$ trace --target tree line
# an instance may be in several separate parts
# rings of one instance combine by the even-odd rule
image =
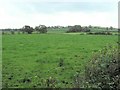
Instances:
[[[33,32],[40,33],[38,34],[43,33],[47,33],[48,29],[52,28],[53,29],[60,29],[60,30],[64,28],[68,28],[68,31],[67,29],[66,33],[75,32],[90,32],[92,28],[93,30],[93,28],[96,29],[94,28],[99,29],[104,29],[108,31],[109,30],[111,30],[116,29],[111,26],[112,27],[106,27],[92,26],[91,25],[83,27],[81,25],[67,26],[48,26],[48,27],[44,25],[39,25],[34,27],[36,28],[34,28],[28,25],[26,25],[21,28],[17,29],[9,29],[11,28],[5,29],[0,29],[2,30],[2,34],[4,34],[6,32],[11,32],[11,34],[15,34],[13,33],[18,32],[18,34],[22,33],[25,34],[23,33],[32,34]]]
[[[72,32],[90,32],[90,28],[86,26],[87,27],[83,27],[80,25],[76,25],[72,26],[69,26],[69,31],[68,29],[67,33]]]
[[[21,31],[24,35],[24,33],[31,34],[35,31],[35,32],[40,33],[47,33],[47,27],[45,25],[41,25],[37,26],[34,28],[28,25],[23,26],[22,28],[18,29],[9,29],[11,28],[6,29],[2,29],[2,33],[4,34],[4,32],[11,32],[11,34],[14,34],[16,30],[19,34]]]

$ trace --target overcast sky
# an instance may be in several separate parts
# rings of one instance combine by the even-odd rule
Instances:
[[[86,26],[90,25],[97,26],[105,26],[110,27],[108,26],[118,27],[118,0],[48,0],[50,1],[46,0],[0,0],[0,28],[20,28],[24,26],[25,25],[29,25],[33,27],[37,26],[35,25],[43,24],[47,26],[57,25],[61,25],[65,26],[70,25],[79,25]]]

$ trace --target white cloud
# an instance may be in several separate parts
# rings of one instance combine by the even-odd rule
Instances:
[[[0,26],[3,28],[8,27],[12,28],[23,27],[21,26],[28,24],[26,25],[30,25],[34,27],[35,26],[40,24],[44,24],[49,26],[50,25],[64,25],[64,26],[68,25],[72,25],[79,24],[83,26],[88,25],[106,26],[112,26],[117,27],[117,17],[115,17],[115,14],[102,12],[91,13],[79,12],[73,12],[75,13],[67,12],[59,12],[61,13],[45,14],[35,13],[28,15],[20,17],[22,16],[20,16],[12,17],[14,16],[4,15],[2,16]]]
[[[34,27],[35,26],[40,24],[44,24],[49,26],[50,25],[72,25],[79,24],[83,26],[85,25],[89,25],[104,26],[111,26],[118,27],[118,17],[117,10],[109,12],[77,12],[65,12],[49,13],[48,14],[36,12],[28,14],[18,10],[15,6],[13,2],[18,2],[15,0],[2,0],[2,3],[0,0],[0,28],[20,28],[24,25],[29,25]],[[43,1],[43,0],[29,0],[29,2],[38,2]],[[99,0],[97,1],[102,1],[111,2],[109,1],[113,2],[114,0]],[[28,2],[28,0],[19,0],[19,2]],[[97,0],[84,0],[85,1],[91,1],[96,2]],[[74,1],[72,0],[71,0],[68,2],[72,1]],[[44,0],[46,1],[48,1],[49,0]],[[74,0],[75,1],[78,1],[78,0]],[[64,0],[66,1],[68,0]],[[117,6],[116,7],[117,9]]]

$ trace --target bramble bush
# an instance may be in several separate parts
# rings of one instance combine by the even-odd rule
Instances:
[[[89,87],[96,88],[110,88],[119,89],[120,87],[120,67],[119,65],[120,61],[118,56],[120,56],[120,51],[118,50],[118,46],[115,47],[109,46],[107,47],[106,47],[98,53],[93,56],[91,61],[89,61],[91,62],[87,64],[85,68],[85,78],[86,78],[85,82],[89,84]]]
[[[119,58],[120,54],[120,52],[118,48],[120,46],[116,46],[117,45],[113,46],[108,46],[101,50],[95,54],[91,58],[90,62],[85,66],[85,75],[81,75],[80,73],[75,74],[73,79],[74,83],[73,82],[73,87],[78,88],[100,88],[100,89],[104,88],[108,89],[109,88],[117,90],[120,89],[120,65],[119,67],[120,62]],[[119,42],[118,44],[120,44]]]

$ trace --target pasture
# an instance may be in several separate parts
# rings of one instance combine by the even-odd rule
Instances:
[[[54,82],[54,87],[69,88],[73,87],[74,83],[74,76],[76,73],[80,73],[84,76],[84,66],[90,59],[94,53],[95,53],[103,48],[108,45],[115,45],[118,40],[118,36],[116,35],[89,35],[71,34],[67,34],[57,33],[59,34],[53,33],[48,33],[46,34],[30,34],[32,35],[25,34],[5,35],[2,36],[2,60],[3,64],[2,69],[3,87],[5,87],[34,88],[34,87],[41,88],[48,87],[47,84],[47,80],[51,78]]]

